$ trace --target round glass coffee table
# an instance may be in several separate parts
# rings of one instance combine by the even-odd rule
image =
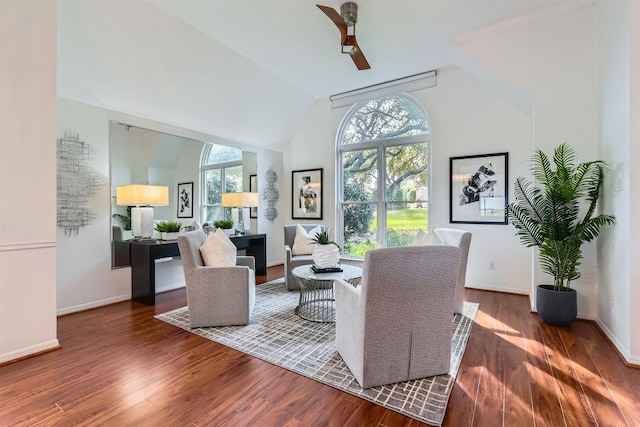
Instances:
[[[362,275],[362,268],[355,266],[354,265],[340,265],[343,271],[339,272],[321,273],[316,273],[311,270],[311,265],[303,265],[293,269],[292,273],[296,278],[301,287],[299,304],[294,311],[298,316],[304,319],[316,322],[335,322],[335,307],[334,280],[341,279],[350,283],[356,286],[359,282]]]

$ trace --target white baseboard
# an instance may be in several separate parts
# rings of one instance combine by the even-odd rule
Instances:
[[[55,339],[35,345],[27,347],[7,353],[0,355],[0,364],[24,357],[34,354],[40,353],[49,350],[59,347],[59,341]]]
[[[640,357],[636,357],[632,356],[627,348],[621,343],[604,323],[600,319],[596,318],[595,321],[601,330],[603,332],[616,348],[625,361],[630,364],[639,365],[640,367]]]
[[[183,288],[186,286],[184,282],[178,282],[176,283],[172,283],[163,285],[156,288],[156,293],[161,293],[171,291],[176,289]]]
[[[72,313],[86,310],[102,306],[124,301],[131,299],[131,294],[114,297],[105,299],[75,306],[59,309],[55,312],[58,316]]]
[[[464,288],[490,291],[507,293],[523,295],[529,296],[528,292],[523,290],[519,288],[515,288],[496,286],[489,286],[477,284],[466,284]]]
[[[596,317],[590,314],[587,314],[579,312],[577,314],[577,319],[583,320],[596,321]]]

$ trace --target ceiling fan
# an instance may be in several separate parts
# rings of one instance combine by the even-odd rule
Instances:
[[[315,5],[325,13],[338,28],[341,34],[341,41],[342,53],[350,55],[358,70],[363,70],[371,68],[364,55],[360,49],[356,41],[355,30],[355,25],[357,21],[357,4],[353,2],[346,2],[340,8],[340,14],[334,9],[330,7],[321,5]]]

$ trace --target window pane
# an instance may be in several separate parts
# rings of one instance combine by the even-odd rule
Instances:
[[[410,246],[416,234],[419,229],[428,230],[428,205],[415,202],[392,202],[386,204],[386,219],[387,223],[386,232],[386,247]]]
[[[222,207],[218,205],[219,206],[206,206],[204,209],[204,222],[208,222],[212,226],[214,221],[221,219],[223,219]]]
[[[410,145],[393,146],[385,148],[386,158],[386,177],[385,177],[387,201],[414,201],[419,200],[424,201],[423,197],[427,194],[428,166],[427,143],[419,143]]]
[[[214,144],[210,144],[209,153],[207,159],[206,164],[214,164],[227,162],[234,161],[242,161],[242,151],[239,149],[231,147]]]
[[[205,171],[205,204],[209,205],[220,204],[221,202],[221,169],[217,168],[218,169],[210,169]]]
[[[225,168],[225,192],[242,192],[242,166],[235,166],[231,167]]]
[[[348,255],[357,256],[363,256],[366,251],[376,247],[376,230],[377,226],[376,215],[376,207],[375,203],[346,203],[341,207],[343,208],[344,228],[344,253]]]
[[[346,145],[365,141],[382,140],[412,135],[425,134],[429,131],[425,114],[414,102],[402,96],[388,96],[362,103],[350,116],[344,128],[341,142]]]
[[[347,202],[358,201],[374,201],[377,196],[377,150],[362,150],[342,154],[343,182],[343,201]]]

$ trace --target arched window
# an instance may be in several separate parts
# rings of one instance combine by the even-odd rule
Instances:
[[[225,219],[225,215],[221,204],[222,193],[242,191],[243,164],[242,150],[226,146],[218,145],[209,143],[204,145],[201,160],[201,186],[203,193],[201,198],[202,202],[202,221],[210,223],[216,220]]]
[[[426,114],[416,101],[406,95],[391,95],[355,104],[343,119],[338,135],[338,170],[340,218],[344,251],[346,255],[361,256],[369,249],[379,246],[393,247],[410,245],[418,229],[428,229],[429,203],[429,153],[430,127]]]

